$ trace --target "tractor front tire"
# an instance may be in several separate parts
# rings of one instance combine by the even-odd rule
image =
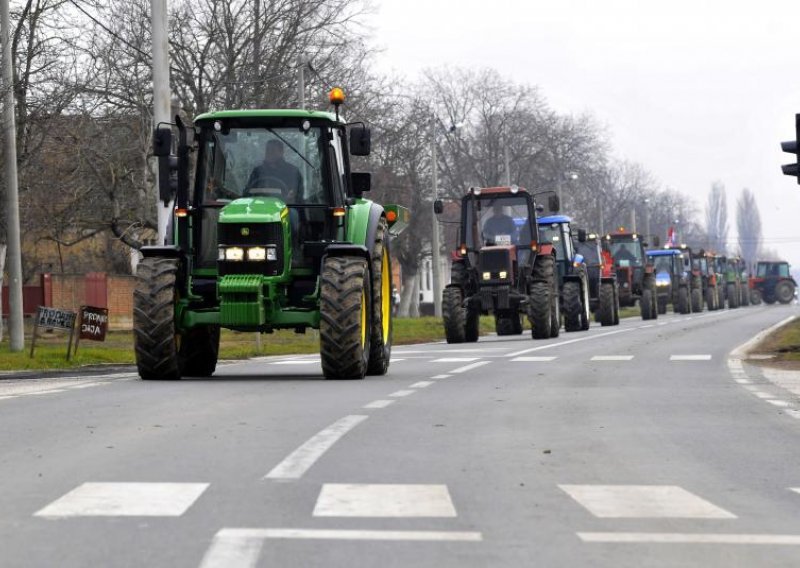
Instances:
[[[692,312],[699,313],[703,311],[703,304],[702,291],[699,287],[691,290],[691,302]]]
[[[749,294],[750,298],[750,303],[753,305],[760,305],[762,302],[762,296],[760,291],[756,289],[752,289]]]
[[[774,295],[777,300],[782,304],[789,304],[794,298],[794,294],[795,290],[793,285],[788,281],[782,281],[784,282],[779,282],[775,288]]]
[[[685,287],[680,287],[678,291],[677,308],[678,313],[685,315],[691,313],[691,308],[688,289]]]
[[[372,321],[372,305],[370,273],[367,260],[361,257],[351,256],[324,258],[321,275],[320,306],[320,349],[322,368],[326,379],[363,379],[367,371],[370,350]]]
[[[581,299],[581,290],[580,283],[573,281],[564,282],[563,288],[565,331],[570,332],[578,331],[582,330],[582,318],[584,310]]]
[[[372,275],[372,288],[373,308],[369,360],[367,370],[367,375],[385,375],[389,368],[391,356],[393,327],[392,323],[392,275],[387,223],[385,218],[381,218],[377,228],[371,261]]]
[[[214,374],[218,359],[220,335],[220,326],[197,326],[187,331],[181,341],[181,350],[179,356],[183,364],[182,375],[194,377],[208,377]]]
[[[727,291],[728,309],[737,309],[740,305],[740,300],[739,296],[738,291],[735,284],[727,284]]]
[[[443,323],[445,331],[446,340],[448,344],[454,344],[465,342],[466,311],[463,305],[463,299],[461,289],[456,286],[449,286],[443,290],[442,309]]]
[[[133,315],[135,358],[139,375],[143,380],[175,380],[181,378],[182,370],[180,353],[181,337],[176,331],[175,320],[176,289],[179,260],[170,258],[145,258],[138,265],[133,301]]]
[[[643,320],[647,320],[654,319],[656,316],[655,310],[653,308],[653,292],[650,288],[646,288],[642,291],[642,295],[640,299],[641,316]]]
[[[498,336],[518,335],[522,333],[522,326],[518,312],[508,315],[496,316],[495,323],[496,332]]]
[[[614,285],[610,283],[602,283],[599,292],[599,306],[596,315],[597,321],[603,326],[608,326],[615,325],[615,302]]]
[[[706,305],[708,311],[715,311],[717,308],[717,304],[716,300],[717,298],[716,289],[709,286],[706,291]]]
[[[478,310],[467,307],[465,310],[465,342],[470,343],[477,342],[480,335],[480,311]]]

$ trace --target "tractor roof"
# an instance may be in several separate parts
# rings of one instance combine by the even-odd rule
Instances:
[[[552,216],[541,217],[537,219],[537,224],[541,225],[545,224],[562,223],[571,223],[572,219],[568,216],[564,215],[550,215]]]
[[[652,256],[676,256],[682,254],[683,251],[678,249],[656,249],[652,250],[647,250],[645,255]]]
[[[502,194],[515,195],[519,193],[528,193],[525,188],[517,186],[498,186],[496,187],[490,187],[484,188],[476,187],[472,187],[467,190],[467,195],[474,195],[478,197],[485,195],[495,195]]]
[[[305,118],[320,119],[336,123],[336,117],[333,113],[317,111],[312,111],[296,109],[253,109],[245,110],[227,110],[211,112],[202,114],[195,118],[195,122],[231,118]]]

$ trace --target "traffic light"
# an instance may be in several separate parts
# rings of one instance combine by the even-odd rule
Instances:
[[[786,141],[781,143],[782,151],[795,155],[795,163],[791,164],[782,165],[782,171],[784,175],[793,176],[797,178],[798,185],[800,182],[800,162],[798,162],[798,157],[800,157],[800,153],[798,151],[798,141],[800,141],[800,114],[795,114],[795,121],[796,139],[792,141]]]

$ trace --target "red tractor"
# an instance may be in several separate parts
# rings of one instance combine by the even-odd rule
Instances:
[[[624,227],[620,227],[618,231],[611,232],[606,235],[604,241],[604,246],[610,253],[613,258],[615,271],[619,289],[619,302],[621,306],[633,306],[637,300],[639,301],[642,319],[646,320],[658,318],[654,267],[645,254],[646,245],[641,236],[633,232],[626,231]]]
[[[756,275],[749,279],[750,299],[753,304],[760,304],[762,300],[768,304],[773,304],[777,301],[783,304],[788,304],[794,299],[797,284],[791,275],[789,264],[784,261],[758,261],[756,268]]]

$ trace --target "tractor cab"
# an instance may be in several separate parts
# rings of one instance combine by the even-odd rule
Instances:
[[[553,215],[539,218],[537,222],[539,227],[541,242],[551,242],[556,253],[559,279],[563,279],[567,275],[571,273],[573,262],[583,263],[583,256],[577,256],[576,245],[571,228],[572,219],[565,215]]]
[[[690,271],[688,270],[689,266],[685,261],[685,255],[683,251],[674,249],[656,249],[646,251],[647,259],[654,267],[656,291],[658,299],[658,311],[660,315],[666,313],[668,304],[672,304],[674,311],[678,312],[678,294],[681,287],[688,288]]]

